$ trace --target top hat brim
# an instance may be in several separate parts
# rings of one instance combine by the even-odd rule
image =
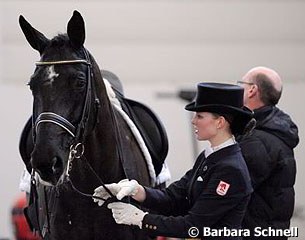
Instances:
[[[208,112],[219,113],[228,114],[243,113],[247,115],[250,114],[252,115],[252,111],[249,110],[244,108],[239,108],[232,106],[228,105],[216,104],[198,105],[196,107],[196,103],[194,102],[190,103],[185,106],[185,109],[189,111],[200,112]]]

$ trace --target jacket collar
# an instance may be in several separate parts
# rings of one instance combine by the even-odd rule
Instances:
[[[205,156],[206,158],[211,154],[217,151],[221,150],[221,149],[234,144],[236,143],[234,136],[233,136],[227,140],[219,145],[214,147],[208,146],[205,151]]]
[[[214,163],[222,161],[226,161],[226,156],[228,156],[236,153],[241,151],[239,146],[238,144],[234,144],[223,148],[217,151],[212,153],[206,158],[207,162],[212,163]]]
[[[263,121],[273,110],[274,108],[274,106],[265,106],[254,110],[254,118],[259,122]]]

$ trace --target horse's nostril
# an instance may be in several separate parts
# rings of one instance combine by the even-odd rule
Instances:
[[[38,173],[42,180],[46,181],[47,182],[52,182],[52,177],[53,173],[51,169],[49,167],[45,166],[40,166],[36,168],[35,167],[35,171]]]
[[[55,174],[61,174],[61,173],[63,169],[63,160],[62,162],[61,158],[57,157],[54,157],[52,161],[53,163],[52,169]]]

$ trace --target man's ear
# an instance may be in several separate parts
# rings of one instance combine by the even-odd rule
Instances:
[[[259,92],[258,90],[258,86],[256,84],[252,84],[254,85],[249,86],[247,90],[248,98],[253,98],[254,96],[258,96]]]

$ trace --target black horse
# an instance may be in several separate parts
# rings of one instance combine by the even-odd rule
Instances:
[[[50,40],[34,28],[20,15],[19,22],[22,30],[29,44],[40,53],[41,59],[36,64],[36,69],[30,80],[29,84],[34,99],[31,131],[33,135],[26,137],[27,152],[23,158],[31,161],[24,161],[32,176],[30,204],[27,214],[29,220],[35,230],[39,230],[40,234],[46,239],[148,239],[138,228],[124,225],[117,225],[114,221],[109,210],[105,207],[99,207],[95,204],[90,196],[96,187],[106,183],[117,182],[125,178],[137,179],[141,184],[148,186],[152,184],[147,165],[142,152],[133,134],[122,117],[109,101],[99,67],[92,56],[83,45],[85,40],[85,29],[83,17],[75,10],[67,26],[67,34],[61,34]]]

